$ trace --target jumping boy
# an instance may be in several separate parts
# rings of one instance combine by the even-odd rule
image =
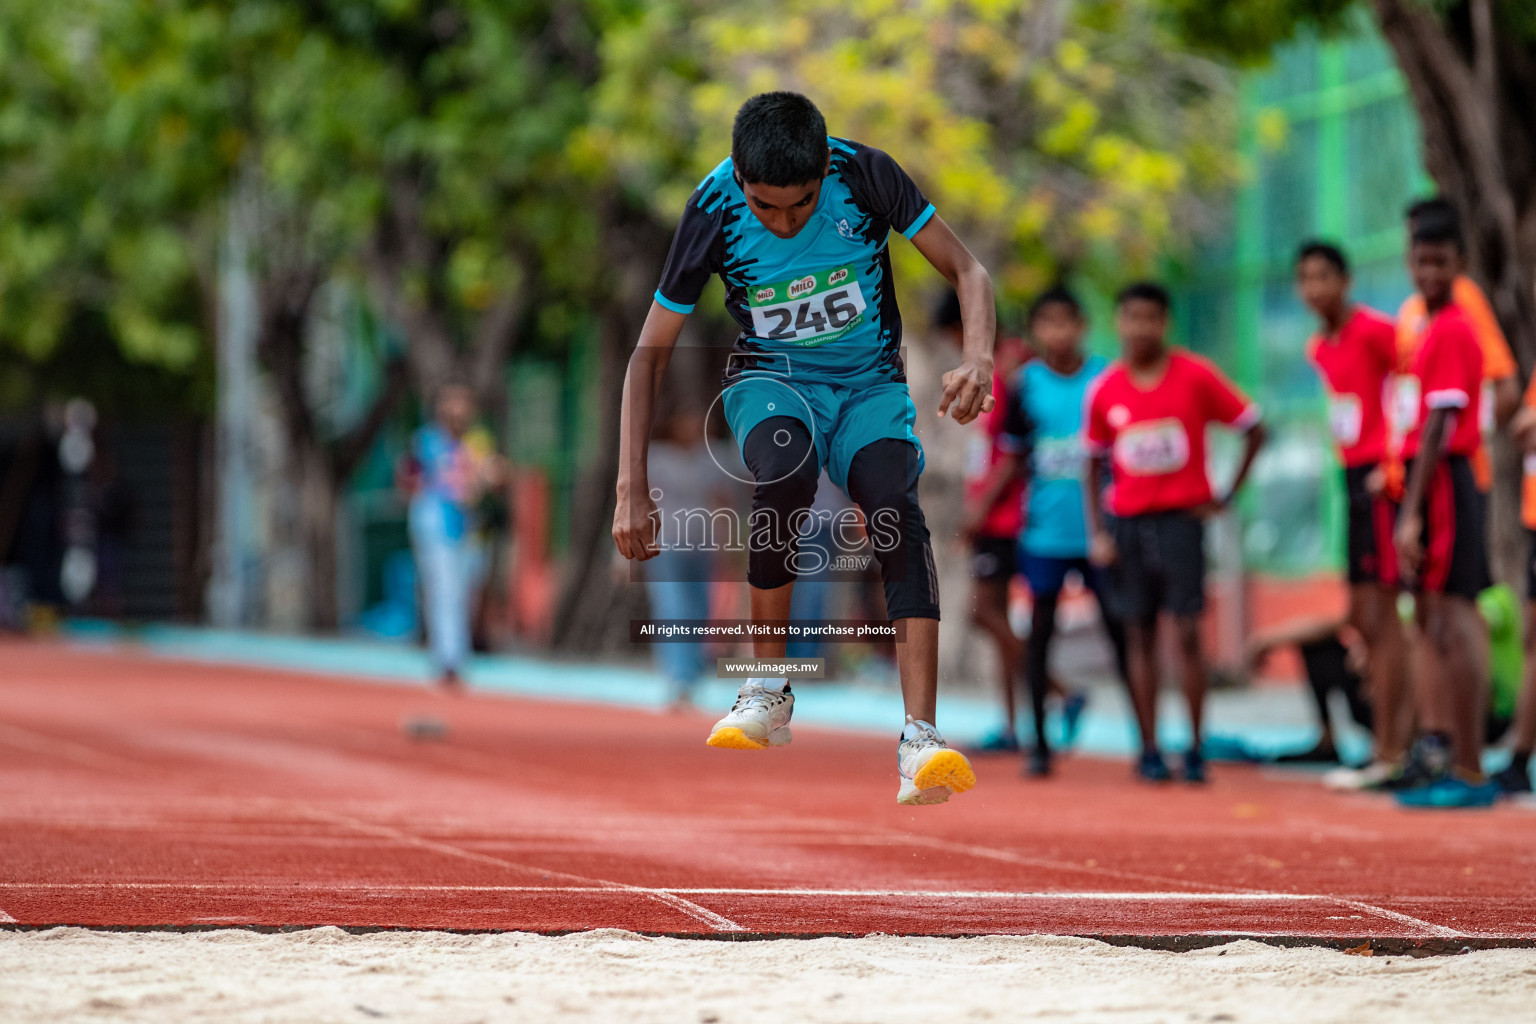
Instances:
[[[1487,695],[1487,634],[1476,605],[1477,595],[1489,585],[1485,540],[1486,505],[1471,463],[1480,448],[1484,368],[1483,352],[1466,316],[1453,301],[1454,282],[1462,271],[1463,245],[1458,224],[1445,218],[1417,222],[1409,248],[1409,267],[1417,292],[1423,297],[1428,321],[1411,369],[1418,391],[1418,418],[1404,440],[1407,482],[1394,536],[1402,577],[1414,587],[1418,629],[1414,647],[1423,761],[1431,776],[1423,785],[1398,791],[1397,800],[1412,806],[1447,807],[1487,806],[1497,797],[1498,787],[1481,774],[1481,757]]]
[[[1385,783],[1406,751],[1404,638],[1397,614],[1397,562],[1392,542],[1393,509],[1388,498],[1371,490],[1371,479],[1387,456],[1388,426],[1384,397],[1397,369],[1396,331],[1392,319],[1349,298],[1350,271],[1344,254],[1334,245],[1316,241],[1302,245],[1295,260],[1297,287],[1303,300],[1319,319],[1319,331],[1307,342],[1307,353],[1327,391],[1330,424],[1341,465],[1348,505],[1346,539],[1349,622],[1366,646],[1375,748],[1374,761],[1361,770],[1343,769],[1330,783],[1341,788],[1360,788]]]
[[[1192,744],[1183,757],[1183,778],[1192,783],[1204,782],[1207,774],[1201,749],[1204,700],[1207,688],[1201,621],[1205,599],[1204,522],[1227,507],[1248,473],[1265,437],[1258,408],[1208,360],[1168,345],[1169,295],[1159,284],[1139,283],[1125,287],[1116,298],[1116,324],[1123,356],[1100,377],[1089,394],[1085,435],[1091,457],[1085,494],[1093,563],[1109,568],[1111,595],[1127,633],[1128,664],[1143,748],[1136,770],[1142,779],[1161,783],[1171,777],[1156,742],[1157,624],[1159,611],[1168,611],[1175,621],[1182,686],[1189,708]],[[1206,428],[1215,422],[1243,433],[1246,447],[1229,491],[1216,500],[1206,470]],[[1111,465],[1113,486],[1107,498],[1110,516],[1103,515],[1101,493],[1106,458]]]
[[[756,624],[788,620],[799,523],[812,504],[820,468],[863,510],[882,575],[889,618],[905,621],[897,658],[907,718],[898,746],[899,803],[934,804],[973,787],[976,778],[965,756],[948,748],[934,724],[937,682],[938,592],[929,536],[916,492],[923,459],[900,351],[902,335],[887,240],[892,229],[907,237],[958,293],[965,328],[961,366],[945,374],[938,414],[963,424],[990,410],[995,320],[991,279],[893,159],[881,151],[828,135],[823,117],[811,101],[795,93],[773,92],[750,98],[735,115],[731,154],[704,180],[685,207],[657,292],[628,368],[623,401],[614,539],[623,556],[643,560],[655,554],[654,504],[648,493],[646,455],[652,409],[671,350],[710,277],[718,274],[726,288],[726,308],[741,329],[724,375],[723,409],[755,483],[748,547],[751,615]],[[718,748],[756,749],[788,743],[794,698],[785,678],[757,678],[743,683],[731,712],[715,724],[707,743]],[[783,658],[785,639],[754,637],[755,657]]]
[[[1086,324],[1078,298],[1061,286],[1038,295],[1028,312],[1028,328],[1041,356],[1016,370],[1010,390],[1004,447],[1028,484],[1026,522],[1020,540],[1021,562],[1034,602],[1025,674],[1034,717],[1035,741],[1025,768],[1027,774],[1042,778],[1052,771],[1052,757],[1045,729],[1045,702],[1051,686],[1048,667],[1060,596],[1069,574],[1076,572],[1096,599],[1122,678],[1127,678],[1124,630],[1107,598],[1104,570],[1089,563],[1089,535],[1085,517],[1083,485],[1087,459],[1083,441],[1083,413],[1087,391],[1107,366],[1105,359],[1082,351]]]

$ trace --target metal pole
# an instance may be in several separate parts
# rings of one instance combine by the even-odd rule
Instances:
[[[248,189],[238,186],[229,204],[219,255],[218,280],[215,469],[218,504],[207,605],[210,622],[224,629],[251,625],[256,569],[253,472],[253,439],[255,359],[255,290],[249,268]]]

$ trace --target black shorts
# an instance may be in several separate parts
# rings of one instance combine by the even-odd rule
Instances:
[[[973,540],[972,556],[972,575],[977,581],[998,582],[1008,582],[1017,572],[1016,540],[1008,537],[978,537]]]
[[[1161,609],[1181,618],[1201,614],[1205,606],[1204,522],[1187,511],[1177,510],[1109,520],[1110,528],[1117,550],[1116,562],[1109,568],[1109,590],[1116,616],[1126,623],[1149,623]]]
[[[1396,585],[1398,578],[1392,532],[1395,519],[1395,507],[1389,499],[1371,494],[1366,485],[1367,479],[1377,467],[1373,465],[1344,468],[1344,478],[1347,500],[1346,558],[1348,582],[1353,585],[1373,583]]]
[[[1425,556],[1417,580],[1409,581],[1415,591],[1454,595],[1473,600],[1491,584],[1485,541],[1486,497],[1478,487],[1470,461],[1466,456],[1452,455],[1440,461],[1426,489],[1422,541]],[[1407,470],[1411,478],[1411,462]]]

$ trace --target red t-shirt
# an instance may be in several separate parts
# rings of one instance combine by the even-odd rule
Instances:
[[[1522,505],[1522,522],[1528,529],[1536,530],[1536,454],[1525,454],[1523,458]],[[1525,391],[1523,404],[1526,409],[1536,409],[1536,376],[1533,376]]]
[[[965,493],[968,500],[975,500],[984,489],[993,467],[1007,454],[1000,444],[1005,428],[1009,402],[1004,374],[994,374],[992,384],[993,410],[978,419],[975,430],[969,440],[965,479]],[[981,524],[979,535],[990,538],[1016,538],[1023,530],[1023,503],[1024,481],[1022,476],[1016,476],[1000,493]]]
[[[1318,333],[1308,343],[1308,356],[1318,370],[1329,393],[1329,421],[1343,465],[1350,467],[1376,464],[1385,457],[1388,431],[1383,395],[1397,365],[1396,323],[1385,315],[1359,304],[1338,331],[1336,339]]]
[[[1416,384],[1418,417],[1404,440],[1403,457],[1410,458],[1418,453],[1421,434],[1431,411],[1437,409],[1453,410],[1450,431],[1444,451],[1448,455],[1475,456],[1481,446],[1480,414],[1482,398],[1483,352],[1472,326],[1460,308],[1453,304],[1439,311],[1428,324],[1423,341],[1413,360],[1410,387]]]
[[[1111,455],[1113,485],[1109,497],[1109,510],[1121,517],[1196,507],[1212,500],[1212,491],[1206,470],[1206,426],[1213,422],[1245,430],[1259,420],[1259,408],[1207,359],[1178,349],[1170,349],[1164,377],[1149,387],[1138,386],[1122,361],[1116,361],[1092,388],[1088,401],[1086,440],[1090,452]]]

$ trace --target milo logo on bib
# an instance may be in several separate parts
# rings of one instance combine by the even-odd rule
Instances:
[[[855,270],[849,265],[747,289],[747,298],[753,322],[753,333],[760,338],[811,347],[836,341],[864,322],[867,305]]]

